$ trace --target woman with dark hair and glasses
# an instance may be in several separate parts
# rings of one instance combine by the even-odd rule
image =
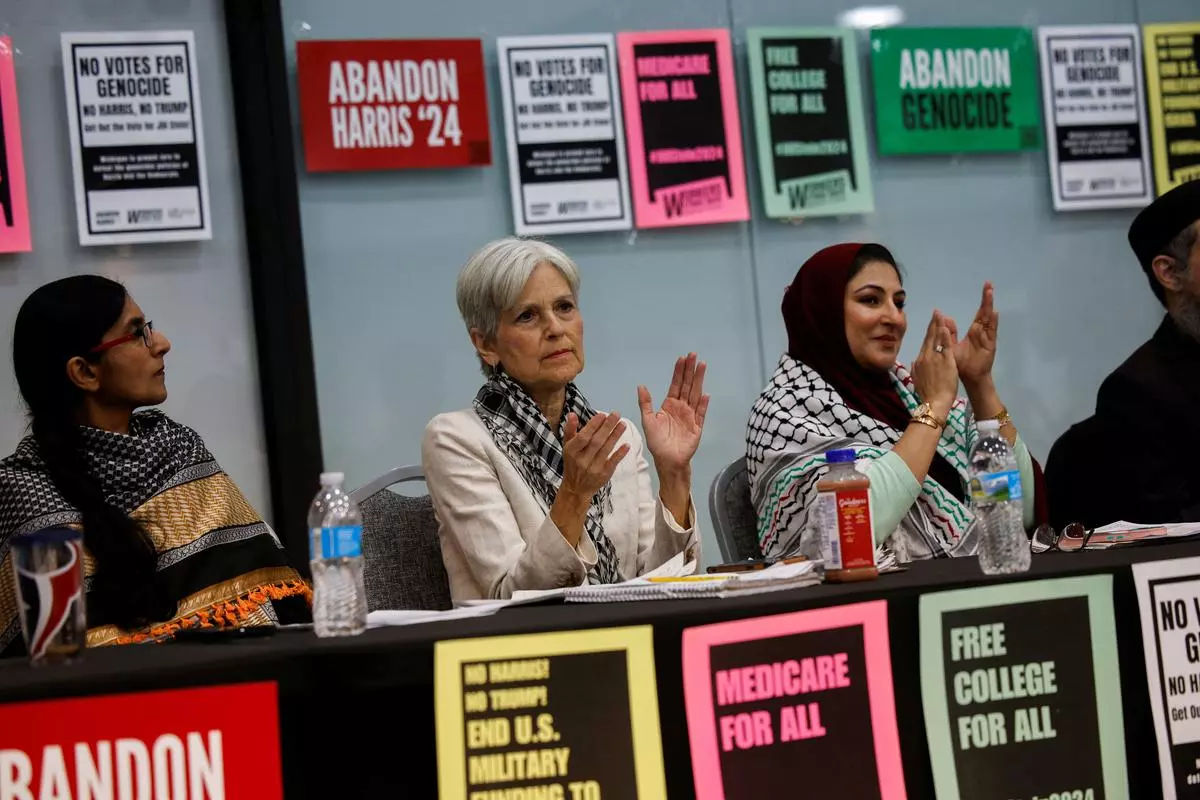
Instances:
[[[309,619],[310,588],[288,564],[279,540],[213,458],[198,435],[157,410],[137,410],[166,401],[164,358],[172,345],[152,325],[121,284],[100,276],[65,277],[35,290],[23,304],[14,323],[13,358],[16,377],[31,420],[31,432],[0,467],[0,577],[9,575],[8,543],[13,536],[61,525],[81,528],[84,534],[89,646],[170,638],[182,628],[268,625]],[[20,647],[18,610],[9,579],[0,579],[0,653],[8,654]]]
[[[978,313],[960,339],[955,322],[935,310],[911,373],[896,362],[907,329],[906,296],[895,257],[879,244],[831,245],[808,259],[786,291],[781,305],[790,344],[771,380],[752,409],[747,435],[747,467],[758,519],[760,547],[766,555],[819,554],[820,547],[809,519],[818,481],[826,471],[824,454],[833,449],[855,449],[859,470],[869,476],[875,542],[891,549],[898,557],[916,559],[975,554],[979,528],[967,498],[968,454],[977,438],[973,417],[999,420],[1002,433],[1013,447],[1022,478],[1025,525],[1030,529],[1035,521],[1036,467],[1001,400],[992,379],[999,315],[993,308],[993,287],[985,285]],[[971,405],[958,396],[960,379]]]

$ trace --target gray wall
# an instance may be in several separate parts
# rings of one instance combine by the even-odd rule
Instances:
[[[70,274],[99,273],[121,280],[174,347],[166,360],[170,398],[163,408],[172,417],[197,429],[225,468],[260,512],[269,516],[268,476],[263,437],[230,84],[221,5],[217,0],[52,1],[0,0],[0,32],[13,37],[34,247],[32,254],[0,255],[0,324],[4,353],[0,360],[0,452],[9,453],[26,430],[11,363],[11,326],[23,299],[39,285]],[[59,33],[66,31],[166,30],[182,29],[195,31],[214,236],[210,242],[80,248],[77,237]]]
[[[579,383],[597,407],[636,416],[635,385],[644,381],[661,398],[674,356],[693,348],[709,361],[712,408],[695,471],[695,499],[706,508],[708,485],[720,467],[742,454],[746,414],[786,344],[778,309],[783,289],[810,253],[837,240],[881,241],[893,249],[907,267],[912,330],[922,331],[934,306],[964,321],[973,315],[984,279],[995,281],[1003,321],[997,383],[1036,455],[1043,459],[1058,433],[1090,412],[1100,379],[1151,333],[1161,315],[1123,239],[1133,212],[1053,213],[1044,154],[874,160],[877,212],[866,217],[809,221],[797,226],[763,220],[746,88],[745,27],[765,25],[832,25],[840,12],[856,5],[842,0],[697,0],[684,4],[613,0],[602,4],[541,0],[501,3],[455,0],[426,4],[352,0],[333,5],[315,0],[282,0],[294,74],[294,40],[481,36],[489,66],[494,166],[485,169],[308,175],[298,161],[323,441],[328,466],[346,470],[350,484],[360,483],[393,466],[417,462],[423,425],[437,412],[468,406],[481,380],[453,300],[456,272],[474,247],[512,231],[494,38],[508,35],[730,26],[734,34],[754,217],[752,223],[556,238],[584,269],[583,303],[589,364]],[[1002,3],[919,0],[906,5],[907,25],[1021,25],[1168,21],[1198,16],[1194,0],[1055,0]],[[707,561],[717,559],[716,543],[706,528]],[[910,359],[921,337],[913,335],[903,350]]]

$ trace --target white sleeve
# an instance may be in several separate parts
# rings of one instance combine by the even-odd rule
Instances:
[[[525,589],[548,589],[582,584],[586,579],[587,569],[596,562],[595,548],[587,536],[581,537],[578,549],[571,547],[548,514],[536,530],[522,531],[482,443],[478,438],[465,434],[450,422],[435,417],[426,429],[422,447],[422,459],[428,488],[439,522],[443,546],[458,548],[475,584],[489,598],[508,598],[515,591]]]

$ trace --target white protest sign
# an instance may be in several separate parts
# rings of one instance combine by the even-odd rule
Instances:
[[[199,240],[212,238],[194,38],[191,31],[152,31],[121,33],[62,33],[62,51],[80,244],[89,245]]]
[[[1158,745],[1164,798],[1172,800],[1178,796],[1193,796],[1200,781],[1200,557],[1133,564],[1132,569],[1138,597],[1150,701]]]
[[[630,229],[632,222],[619,84],[613,35],[607,34],[500,38],[498,46],[515,231],[519,234],[549,234]]]
[[[1052,182],[1054,208],[1059,211],[1138,207],[1148,204],[1153,197],[1149,146],[1144,105],[1140,31],[1136,25],[1042,27],[1038,29],[1048,159]]]

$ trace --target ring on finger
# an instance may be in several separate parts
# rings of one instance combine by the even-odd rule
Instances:
[[[935,348],[935,352],[940,354],[944,352],[945,348],[944,346],[939,344]]]

